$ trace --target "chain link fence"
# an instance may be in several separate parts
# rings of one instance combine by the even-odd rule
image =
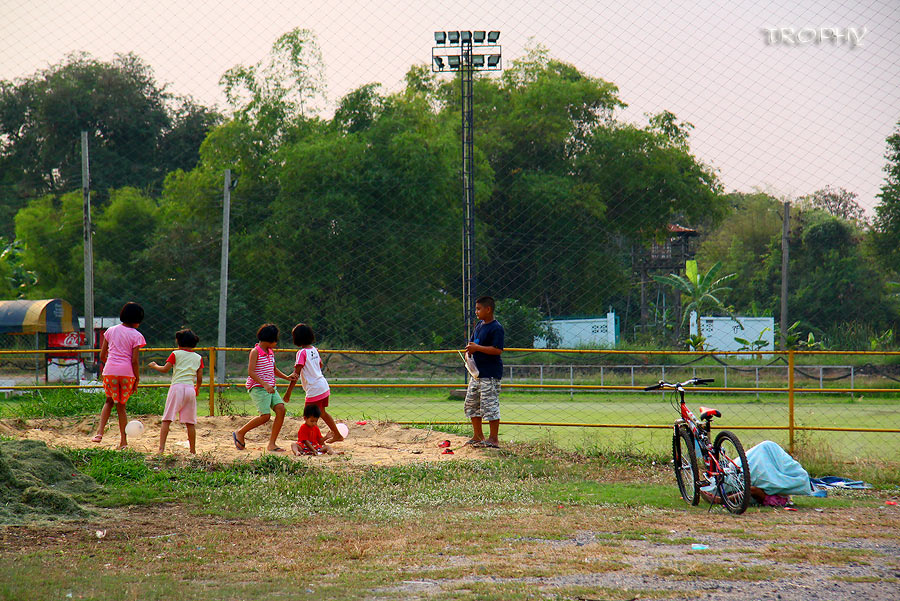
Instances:
[[[84,316],[82,130],[88,133],[93,246],[94,316],[115,319],[124,301],[140,301],[147,314],[141,329],[151,347],[172,347],[176,330],[190,326],[206,348],[219,340],[224,199],[230,202],[225,346],[249,347],[262,323],[278,324],[284,349],[294,323],[309,323],[323,348],[374,351],[447,350],[463,346],[472,316],[463,293],[470,272],[475,295],[492,294],[510,348],[619,349],[642,359],[507,353],[504,402],[535,406],[510,421],[588,423],[565,413],[583,405],[581,391],[555,410],[566,389],[514,388],[518,383],[633,385],[695,369],[640,353],[653,350],[743,351],[804,350],[876,351],[896,349],[900,307],[897,285],[900,193],[900,62],[900,9],[892,2],[726,6],[622,4],[601,9],[585,4],[423,5],[416,16],[397,4],[336,2],[301,16],[284,3],[259,1],[253,16],[206,5],[161,7],[173,27],[159,28],[150,14],[102,2],[86,17],[78,2],[52,13],[41,4],[12,6],[0,30],[0,299],[65,299]],[[463,182],[463,99],[460,71],[427,64],[438,42],[432,33],[458,26],[499,31],[500,72],[476,73],[472,93],[474,144],[470,179]],[[463,384],[454,356],[331,354],[327,366],[335,384],[359,382]],[[891,389],[895,358],[882,355],[873,366],[849,356],[796,369],[795,377],[818,387]],[[21,385],[44,382],[52,371],[90,381],[96,362],[31,354],[0,358],[4,379]],[[785,388],[784,356],[752,361],[720,355],[702,365],[732,386]],[[347,402],[347,412],[401,420],[456,421],[457,407],[411,395],[408,409]],[[0,349],[23,350],[53,346],[48,333],[20,334],[6,328]],[[464,188],[474,190],[474,255],[464,254]],[[219,358],[220,374],[240,380],[247,357],[235,350]],[[840,393],[829,406],[843,420],[855,421],[854,393]],[[784,391],[741,395],[764,410],[787,400]],[[637,405],[593,421],[628,423]],[[897,413],[891,393],[864,393],[868,398]],[[59,18],[84,27],[77,40],[62,30]]]

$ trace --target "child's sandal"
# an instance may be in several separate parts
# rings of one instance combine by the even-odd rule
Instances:
[[[100,434],[96,434],[91,440],[91,442],[98,443],[102,442],[102,435]]]

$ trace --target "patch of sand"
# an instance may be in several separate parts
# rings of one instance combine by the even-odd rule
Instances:
[[[301,461],[359,465],[391,465],[463,459],[482,459],[497,452],[493,450],[464,447],[467,437],[384,422],[369,421],[364,424],[351,421],[344,421],[351,431],[344,441],[331,445],[335,451],[343,451],[344,455],[300,456],[293,459]],[[10,419],[0,421],[0,434],[10,437],[43,441],[49,446],[75,448],[116,448],[119,438],[117,421],[114,414],[101,443],[92,443],[91,438],[96,428],[98,417],[76,418],[50,418],[26,420]],[[225,463],[256,458],[266,452],[272,421],[251,431],[246,435],[246,450],[237,450],[230,434],[245,424],[251,417],[243,416],[200,417],[196,424],[197,433],[196,448],[198,456]],[[147,454],[155,453],[158,449],[161,421],[159,416],[129,416],[129,420],[139,419],[146,428],[142,436],[128,438],[131,450]],[[173,421],[167,441],[166,454],[189,457],[186,430],[181,424]],[[291,457],[290,445],[295,439],[303,419],[287,417],[278,439],[279,446],[286,449],[285,455]],[[443,454],[438,444],[448,439],[455,454]],[[320,428],[326,436],[329,429],[320,421]]]

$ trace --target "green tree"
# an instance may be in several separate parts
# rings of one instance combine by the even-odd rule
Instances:
[[[527,306],[515,299],[505,298],[497,301],[496,316],[503,326],[505,335],[505,346],[509,348],[532,348],[536,337],[544,340],[549,348],[556,348],[559,343],[559,336],[548,324],[546,319],[537,308]]]
[[[83,263],[82,196],[79,191],[58,197],[46,195],[31,201],[17,213],[15,220],[16,238],[22,246],[21,257],[21,267],[35,275],[36,281],[25,291],[25,297],[30,299],[59,297],[67,300],[75,306],[80,306],[77,299],[83,299]]]
[[[152,270],[146,259],[148,250],[155,238],[160,216],[156,201],[133,188],[124,188],[111,191],[109,202],[99,211],[94,219],[94,289],[95,309],[98,315],[116,315],[123,303],[140,298],[150,325],[162,313],[171,310],[153,302],[153,289],[164,282],[172,274]]]
[[[323,107],[325,100],[325,85],[324,64],[315,34],[307,29],[296,28],[279,37],[274,43],[268,56],[254,65],[237,65],[226,72],[220,81],[228,101],[238,118],[246,121],[263,130],[267,137],[277,140],[295,119],[312,117]]]
[[[800,321],[804,330],[812,330],[829,338],[828,346],[835,346],[833,340],[851,341],[844,335],[846,330],[859,327],[864,324],[879,330],[890,327],[897,319],[897,306],[887,289],[887,278],[878,268],[878,264],[866,249],[864,233],[853,223],[837,218],[819,210],[792,213],[792,226],[790,234],[789,299],[788,304],[791,321]],[[774,241],[755,281],[761,297],[767,305],[775,308],[776,316],[780,305],[781,257],[781,241]],[[863,341],[852,343],[868,345],[868,335],[862,335]]]
[[[82,53],[70,55],[63,61],[29,77],[13,81],[0,81],[0,235],[11,236],[12,216],[32,198],[48,194],[61,194],[81,187],[81,131],[88,131],[90,140],[91,174],[94,204],[101,205],[105,200],[109,189],[131,186],[141,189],[158,189],[167,170],[192,168],[197,163],[197,149],[210,128],[219,118],[216,113],[185,98],[174,97],[156,82],[152,69],[134,54],[118,55],[109,63]]]
[[[9,242],[0,236],[0,299],[13,299],[22,298],[32,286],[36,285],[37,277],[33,271],[27,270],[22,263],[22,257],[23,251],[21,242],[16,240]]]
[[[342,101],[343,115],[373,115],[367,127],[347,127],[348,123],[362,124],[359,119],[342,120],[338,126],[285,145],[279,153],[279,193],[265,226],[248,239],[240,260],[245,277],[263,260],[276,267],[271,286],[294,291],[288,303],[272,294],[263,302],[271,314],[302,316],[334,344],[398,347],[439,337],[454,340],[453,316],[460,314],[455,282],[446,275],[457,270],[458,210],[449,201],[456,191],[455,164],[450,134],[431,113],[425,99],[401,94],[375,98],[371,89],[364,94],[353,93]],[[415,318],[407,321],[397,316],[401,306],[415,307]],[[277,245],[264,243],[268,236],[279,241]],[[380,107],[372,113],[364,107]]]
[[[736,312],[745,314],[755,311],[774,310],[777,306],[761,305],[764,294],[760,294],[757,279],[769,254],[773,244],[780,245],[782,226],[782,203],[764,192],[728,194],[725,198],[729,206],[729,212],[722,222],[705,236],[697,252],[697,261],[702,264],[722,263],[723,272],[737,274],[729,284],[732,288],[728,298]]]
[[[843,188],[827,186],[799,200],[801,204],[807,204],[813,208],[818,208],[835,217],[848,221],[864,223],[866,219],[863,209],[857,201],[858,195]]]
[[[672,287],[675,291],[687,297],[687,302],[684,306],[682,324],[687,322],[691,313],[695,312],[700,316],[711,311],[723,312],[727,310],[723,300],[723,295],[731,291],[730,287],[722,285],[734,278],[736,274],[729,274],[719,277],[719,272],[722,267],[722,263],[716,263],[705,273],[698,272],[695,264],[693,269],[688,269],[686,275],[672,274],[662,276],[652,275],[653,280],[661,284]]]
[[[881,263],[894,272],[900,272],[900,122],[898,122],[893,132],[886,140],[887,148],[885,155],[886,163],[883,169],[886,175],[878,195],[879,203],[875,208],[876,215],[875,222],[875,241]]]

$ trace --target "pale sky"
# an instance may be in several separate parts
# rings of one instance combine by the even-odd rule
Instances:
[[[154,68],[157,78],[177,94],[190,94],[204,104],[225,104],[217,81],[229,67],[261,61],[277,36],[299,26],[316,32],[326,66],[330,102],[362,84],[379,81],[390,91],[399,89],[409,65],[428,62],[435,29],[500,29],[504,63],[522,55],[530,40],[548,47],[553,56],[571,63],[583,72],[615,83],[628,107],[621,116],[639,122],[645,114],[667,109],[695,125],[691,147],[699,158],[717,169],[727,190],[749,191],[759,186],[781,196],[798,197],[830,184],[857,192],[861,203],[870,213],[883,180],[885,140],[900,119],[900,0],[842,1],[802,0],[662,3],[650,0],[605,2],[540,0],[409,2],[378,0],[281,1],[73,0],[0,0],[0,79],[22,78],[59,61],[69,52],[86,51],[106,61],[117,52],[135,52]],[[866,30],[855,49],[848,42],[767,43],[766,28]]]

